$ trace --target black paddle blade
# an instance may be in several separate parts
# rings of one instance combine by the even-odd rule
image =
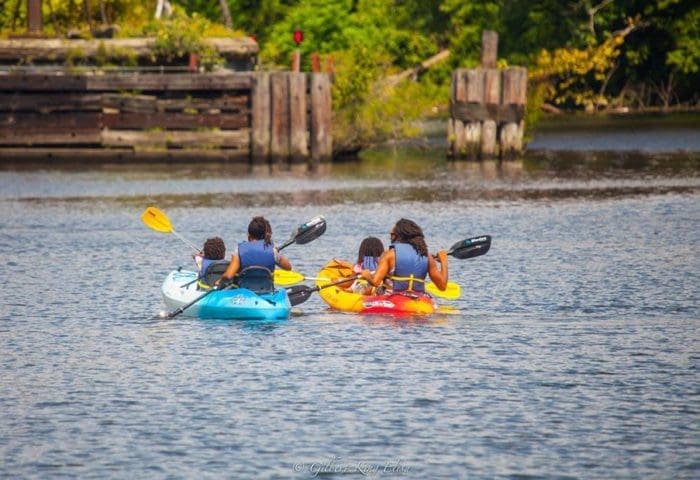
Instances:
[[[306,223],[299,226],[292,236],[297,244],[305,244],[310,242],[321,236],[326,230],[326,221],[323,216],[318,216]]]
[[[476,237],[459,241],[452,246],[448,252],[448,254],[458,259],[467,259],[482,255],[489,251],[491,244],[491,238],[488,234],[483,236]]]
[[[294,306],[298,305],[306,301],[317,289],[304,285],[296,285],[286,289],[291,305]]]
[[[278,249],[279,251],[293,243],[301,244],[305,244],[310,242],[321,236],[326,231],[326,221],[322,216],[318,216],[309,221],[299,226],[292,234],[291,238],[282,244]]]

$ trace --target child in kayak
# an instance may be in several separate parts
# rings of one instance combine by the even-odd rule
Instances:
[[[198,275],[201,287],[208,288],[211,282],[207,282],[207,273],[212,274],[216,279],[225,269],[227,264],[224,260],[225,258],[226,248],[223,239],[217,236],[206,240],[201,251],[194,255],[194,261],[198,268]],[[211,271],[210,267],[215,264],[220,265],[217,272]]]
[[[384,252],[384,246],[380,239],[370,236],[362,240],[359,248],[357,261],[353,268],[354,274],[361,274],[363,270],[375,271],[377,267],[379,259]],[[365,281],[357,278],[347,290],[356,293],[364,295],[368,295],[376,293],[374,288]]]

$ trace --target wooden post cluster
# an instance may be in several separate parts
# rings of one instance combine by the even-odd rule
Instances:
[[[26,73],[0,73],[0,160],[43,159],[185,161],[198,160],[231,161],[242,163],[289,162],[313,164],[330,159],[332,152],[330,133],[330,84],[327,74],[315,74],[308,89],[306,74],[240,72],[205,74],[106,73],[73,75],[63,72],[48,74]]]
[[[252,97],[253,125],[252,138],[252,155],[253,163],[301,163],[308,160],[312,166],[320,162],[330,160],[332,155],[330,78],[327,74],[315,73],[276,72],[258,74],[254,86]]]
[[[519,155],[523,149],[524,116],[527,92],[527,70],[522,67],[511,67],[505,70],[496,70],[497,46],[498,37],[495,32],[483,32],[482,62],[483,68],[455,70],[452,75],[451,108],[451,117],[448,128],[451,157],[473,159],[500,157],[507,158]]]

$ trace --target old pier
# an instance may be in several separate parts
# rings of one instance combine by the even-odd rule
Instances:
[[[166,68],[106,71],[102,69],[57,67],[58,66],[7,67],[0,74],[0,160],[32,160],[173,161],[210,160],[257,164],[319,163],[330,160],[332,154],[330,80],[326,73],[312,73],[235,71],[231,68],[208,73]],[[0,41],[0,60],[11,63],[31,50],[34,61],[60,61],[76,46],[70,41],[30,39]],[[246,69],[256,62],[250,60],[251,50],[231,48],[231,42],[220,42],[219,46]],[[82,45],[88,57],[106,49],[103,41]],[[138,56],[148,52],[142,41],[132,46]]]
[[[495,32],[485,31],[482,38],[482,68],[455,70],[452,75],[452,84],[450,104],[451,117],[448,124],[449,154],[454,159],[511,158],[521,154],[523,149],[524,118],[527,94],[527,70],[522,67],[510,67],[504,70],[497,69],[497,49],[498,37]]]

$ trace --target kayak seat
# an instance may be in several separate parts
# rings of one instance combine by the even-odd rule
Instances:
[[[216,262],[209,265],[204,275],[200,278],[198,283],[199,287],[203,289],[207,289],[211,288],[214,284],[223,274],[226,270],[230,262],[226,260],[222,260]]]
[[[275,291],[272,272],[264,267],[253,266],[243,269],[238,275],[238,279],[237,284],[239,288],[245,288],[258,294],[263,293],[271,293]]]

